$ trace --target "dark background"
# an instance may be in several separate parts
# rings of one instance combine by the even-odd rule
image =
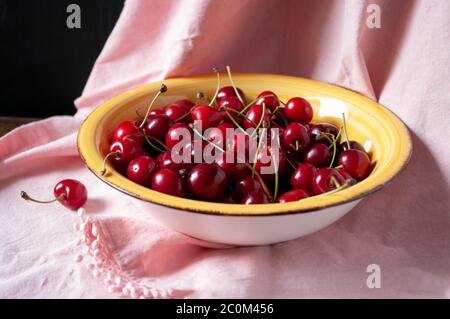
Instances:
[[[0,0],[0,116],[46,117],[59,114],[74,114],[76,110],[73,103],[74,99],[80,96],[93,65],[122,10],[124,0]],[[66,8],[70,3],[78,4],[81,9],[81,29],[69,29],[66,25],[66,19],[71,14],[66,12]]]

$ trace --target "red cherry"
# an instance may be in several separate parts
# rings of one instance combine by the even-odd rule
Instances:
[[[264,148],[259,150],[258,154],[257,154],[255,167],[256,171],[265,179],[272,179],[275,175],[275,164],[278,168],[277,172],[280,176],[285,166],[286,158],[285,153],[282,148],[278,148],[274,149],[270,148]],[[275,151],[278,151],[278,163],[274,162],[273,160],[275,156]]]
[[[308,192],[302,189],[296,189],[289,191],[281,195],[277,200],[278,203],[285,203],[289,202],[296,201],[309,197],[310,195]]]
[[[191,130],[189,126],[187,124],[183,123],[176,123],[170,127],[167,133],[165,139],[166,145],[170,150],[174,146],[180,142],[182,142],[184,145],[188,143],[193,139],[193,135]]]
[[[21,191],[21,197],[26,200],[44,204],[53,202],[58,201],[64,206],[72,210],[76,210],[80,208],[84,205],[87,200],[87,190],[85,186],[80,182],[76,180],[72,179],[66,179],[61,181],[56,184],[53,191],[54,193],[55,199],[48,201],[42,201],[31,198],[25,191]]]
[[[256,178],[249,176],[242,178],[236,182],[234,189],[233,194],[234,199],[238,202],[240,202],[245,195],[251,192],[261,192],[263,191],[262,187],[260,183]]]
[[[219,198],[223,195],[227,182],[226,173],[216,164],[201,163],[194,167],[190,172],[188,178],[188,184],[189,188],[195,195],[201,199],[206,200],[213,201]]]
[[[307,100],[300,97],[294,97],[289,100],[286,104],[284,109],[284,113],[289,122],[298,122],[304,124],[308,124],[312,120],[313,116],[313,110],[311,104]]]
[[[146,124],[144,128],[145,132],[146,135],[157,139],[160,141],[164,141],[164,140],[169,129],[171,125],[171,122],[169,117],[163,114],[162,114],[150,116],[149,117]]]
[[[152,109],[149,114],[149,117],[152,116],[156,115],[165,114],[164,110],[162,109]]]
[[[271,91],[263,91],[263,92],[259,94],[257,98],[259,98],[255,103],[255,105],[259,105],[261,106],[264,104],[272,113],[279,105],[280,107],[280,103],[279,99],[276,94]]]
[[[221,203],[232,204],[236,204],[236,203],[233,198],[230,194],[225,194],[220,200]]]
[[[110,147],[110,152],[115,154],[111,156],[111,161],[116,167],[120,169],[124,167],[127,167],[130,162],[134,159],[142,155],[143,155],[143,151],[142,147],[136,140],[128,139],[122,139],[124,140],[114,142]]]
[[[229,151],[227,152],[223,152],[217,155],[215,161],[219,167],[223,169],[226,174],[228,182],[232,182],[235,181],[245,176],[249,175],[251,169],[244,163],[239,163],[237,160],[235,155],[233,151]],[[227,156],[232,160],[228,161]]]
[[[141,145],[145,144],[145,139],[140,128],[139,129],[140,123],[139,121],[131,120],[127,120],[120,122],[116,127],[112,135],[111,142],[117,141],[121,141],[124,137],[135,140]]]
[[[184,106],[177,104],[173,103],[164,107],[164,111],[166,116],[168,116],[171,121],[175,123],[189,123],[190,121],[189,112],[190,110]]]
[[[132,181],[138,184],[149,187],[151,185],[152,177],[156,169],[156,162],[149,156],[145,155],[138,157],[131,161],[128,166],[127,171],[127,177]]]
[[[171,104],[175,104],[184,107],[188,112],[195,104],[191,101],[186,99],[182,99],[174,102]]]
[[[257,147],[257,143],[255,139],[251,138],[250,136],[245,133],[241,131],[235,131],[235,135],[234,133],[233,138],[232,145],[231,143],[230,147],[235,153],[237,158],[241,161],[248,161],[250,154],[253,158],[255,156]]]
[[[263,106],[254,104],[248,110],[244,119],[244,123],[243,123],[245,128],[254,128],[258,125],[261,120],[261,119],[263,112]],[[265,109],[263,122],[264,121],[265,123],[260,127],[268,127],[268,123],[270,123],[271,116],[268,108]]]
[[[328,146],[331,146],[330,140],[324,136],[326,134],[324,133],[331,134],[336,140],[336,138],[339,133],[339,129],[335,126],[331,124],[327,123],[321,123],[317,124],[310,124],[310,130],[311,144],[319,142]],[[330,135],[329,138],[331,138]],[[336,142],[339,143],[339,141]]]
[[[177,172],[184,170],[189,171],[193,167],[192,163],[188,162],[188,163],[183,162],[179,163],[176,163],[173,161],[171,151],[167,151],[162,153],[157,157],[156,161],[160,169],[170,169]]]
[[[233,87],[231,86],[225,86],[227,87],[223,87],[220,89],[216,98],[216,100],[219,104],[221,102],[222,98],[229,97],[237,97],[237,96]],[[243,98],[243,93],[241,89],[237,88],[237,92],[238,91],[240,96]]]
[[[370,171],[370,158],[365,152],[353,149],[343,151],[340,155],[338,163],[343,166],[343,169],[358,181],[365,179],[369,175]]]
[[[299,123],[293,123],[289,124],[285,129],[281,138],[281,145],[287,150],[294,152],[301,152],[305,150],[310,144],[310,139],[307,127]]]
[[[329,147],[324,144],[320,143],[316,143],[316,144],[311,145],[309,149],[305,152],[303,159],[305,163],[308,163],[316,167],[325,167],[330,165],[331,159],[332,156],[330,152]]]
[[[251,192],[244,196],[241,202],[242,204],[246,205],[261,204],[265,204],[269,202],[269,201],[266,195],[262,192]]]
[[[312,182],[315,174],[317,170],[313,165],[306,163],[302,163],[304,164],[300,164],[291,176],[290,181],[292,188],[297,189],[306,189],[311,190],[312,188]]]
[[[230,116],[238,123],[241,125],[243,120],[243,117],[238,114],[237,112],[241,112],[244,108],[244,107],[238,98],[231,96],[229,97],[225,97],[221,99],[218,105],[220,110],[227,110],[227,112],[229,116],[223,111],[223,119],[229,123],[233,123],[233,122],[229,117]]]
[[[334,168],[321,168],[317,170],[317,171],[313,179],[313,183],[312,184],[314,193],[317,195],[330,191],[344,184],[346,180],[338,170]]]
[[[216,127],[211,128],[205,131],[205,138],[209,141],[222,148],[223,150],[226,146],[232,142],[226,142],[226,130],[231,128],[233,133],[234,131],[234,126],[229,123],[223,123],[221,124],[220,124]]]
[[[195,125],[195,121],[201,121],[202,129],[203,130],[205,130],[209,128],[217,126],[223,119],[222,113],[216,109],[212,107],[205,105],[200,105],[194,107],[191,112],[191,118]]]
[[[183,180],[179,173],[169,169],[160,169],[153,175],[152,182],[152,189],[159,192],[175,196],[181,197],[185,197],[186,195],[185,185]]]
[[[350,150],[351,149],[357,150],[365,152],[365,150],[363,146],[359,143],[356,141],[354,141],[350,140],[349,142],[350,146]],[[338,147],[338,152],[341,153],[341,152],[349,149],[346,141],[343,141]]]

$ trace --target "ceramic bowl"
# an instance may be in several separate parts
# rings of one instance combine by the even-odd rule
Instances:
[[[266,74],[234,74],[235,84],[242,89],[248,99],[255,98],[261,91],[269,89],[273,91],[284,101],[297,95],[308,99],[314,109],[313,123],[326,122],[342,125],[342,112],[346,117],[349,138],[360,142],[371,157],[373,169],[369,177],[353,186],[329,195],[309,198],[296,202],[281,204],[248,205],[215,203],[181,198],[160,193],[134,183],[118,173],[112,166],[108,166],[109,173],[104,176],[99,175],[103,159],[108,150],[109,145],[108,140],[114,128],[121,120],[136,118],[136,108],[143,114],[150,100],[158,89],[161,83],[155,83],[136,88],[119,95],[98,106],[86,119],[79,130],[78,139],[79,153],[89,169],[101,180],[111,186],[111,192],[120,191],[125,193],[156,221],[172,229],[190,236],[211,242],[235,245],[261,245],[277,243],[297,238],[317,231],[329,225],[343,216],[367,196],[379,190],[396,176],[408,162],[412,148],[411,138],[407,129],[400,119],[385,107],[355,92],[336,86],[301,78]],[[214,95],[216,80],[214,75],[164,80],[169,90],[160,97],[154,108],[160,108],[170,102],[186,98],[194,100],[197,91],[201,91],[210,96]]]

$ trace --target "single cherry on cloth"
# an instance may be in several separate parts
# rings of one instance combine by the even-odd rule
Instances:
[[[263,91],[258,95],[258,99],[255,103],[255,105],[259,105],[261,106],[264,104],[271,112],[275,111],[276,108],[280,106],[280,102],[278,97],[274,92],[270,91]]]
[[[246,129],[251,128],[255,128],[260,122],[263,115],[263,109],[264,111],[264,115],[263,122],[261,127],[268,127],[270,122],[271,118],[270,110],[268,108],[264,108],[262,105],[258,105],[254,104],[248,110],[245,117],[243,122],[244,126]]]
[[[364,152],[359,150],[353,149],[343,151],[339,156],[339,160],[338,161],[339,165],[342,165],[344,171],[351,175],[355,179],[358,181],[365,179],[369,175],[370,171],[370,159],[368,155]]]
[[[180,163],[175,163],[173,160],[172,156],[171,151],[168,151],[161,153],[156,159],[157,164],[160,169],[170,169],[174,171],[179,172],[184,170],[187,172],[193,168],[193,166],[191,162],[185,162],[181,161]]]
[[[221,100],[226,97],[237,97],[236,93],[233,87],[231,86],[225,86],[227,87],[222,87],[218,92],[216,99],[219,105],[221,101]],[[243,92],[240,88],[237,88],[237,90],[242,98],[244,97]]]
[[[289,191],[281,195],[277,200],[278,203],[284,203],[296,201],[306,198],[311,196],[311,195],[308,191],[301,189],[296,189]]]
[[[342,186],[347,181],[342,175],[338,169],[332,168],[319,168],[314,177],[312,185],[314,193],[317,195],[328,192]]]
[[[266,194],[263,192],[255,191],[249,193],[244,196],[241,202],[241,204],[247,205],[260,204],[264,204],[269,203],[269,201]]]
[[[151,187],[152,177],[157,168],[157,164],[151,157],[146,155],[142,155],[134,159],[128,164],[127,171],[127,177],[132,181],[143,186]]]
[[[291,176],[290,181],[290,183],[293,189],[301,189],[312,190],[312,185],[313,179],[317,170],[317,168],[312,165],[308,163],[301,163],[296,169]]]
[[[252,192],[263,192],[263,189],[260,182],[254,177],[248,176],[246,176],[237,181],[234,187],[233,192],[233,198],[238,202],[240,202],[245,195]]]
[[[217,154],[215,159],[215,163],[224,170],[226,174],[228,182],[233,182],[245,176],[249,175],[251,171],[249,167],[248,167],[246,163],[241,163],[237,161],[235,153],[231,150]]]
[[[160,141],[164,141],[164,140],[169,129],[171,125],[171,123],[170,119],[167,115],[163,114],[161,114],[157,115],[149,116],[144,128],[144,131],[146,135],[154,138]]]
[[[294,97],[289,100],[286,104],[284,109],[284,113],[289,122],[296,122],[304,124],[308,124],[312,120],[313,116],[313,109],[309,102],[305,99],[300,97]]]
[[[87,201],[88,195],[86,187],[80,182],[78,180],[70,179],[64,179],[56,184],[53,191],[55,198],[52,200],[46,201],[42,201],[31,198],[26,192],[22,191],[20,194],[23,199],[35,202],[44,204],[49,203],[56,201],[60,202],[64,206],[72,210],[76,210],[82,207],[85,203]]]
[[[310,144],[310,139],[308,130],[306,126],[299,123],[295,122],[291,123],[285,128],[281,137],[281,144],[283,147],[285,149],[292,152],[302,152],[308,148]]]
[[[214,163],[202,163],[197,165],[189,172],[188,181],[188,186],[191,191],[199,198],[205,200],[214,201],[223,196],[225,188],[227,184],[227,179],[226,174],[223,169]]]
[[[186,191],[185,184],[181,176],[178,172],[168,169],[160,169],[153,174],[151,186],[153,190],[163,193],[175,196],[182,197],[186,197]]]
[[[319,142],[328,146],[331,146],[331,140],[336,139],[338,134],[339,134],[339,129],[335,126],[333,124],[327,123],[321,123],[317,124],[310,124],[310,131],[311,143],[315,143]],[[339,144],[339,141],[335,142]]]
[[[320,143],[316,143],[312,145],[311,145],[307,151],[304,154],[303,158],[304,162],[312,165],[316,167],[325,167],[329,166],[332,158],[332,156],[328,146],[324,144]]]
[[[133,120],[124,120],[117,125],[114,130],[111,138],[111,142],[120,141],[125,138],[135,140],[141,145],[145,144],[145,139],[141,130],[139,127],[141,122]]]
[[[195,121],[201,121],[202,130],[205,130],[209,128],[217,126],[223,119],[222,113],[215,108],[205,105],[200,105],[194,107],[191,111],[191,118],[195,125]]]
[[[187,124],[183,123],[174,123],[169,129],[167,133],[165,138],[166,146],[170,149],[171,149],[176,145],[181,142],[185,144],[189,143],[194,138],[193,133],[191,129]]]

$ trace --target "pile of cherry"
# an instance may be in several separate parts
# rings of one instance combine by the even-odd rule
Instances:
[[[118,124],[111,136],[109,152],[105,158],[118,171],[132,181],[156,191],[176,196],[214,202],[252,204],[260,204],[274,202],[282,203],[301,200],[307,197],[338,191],[364,179],[369,175],[371,167],[369,156],[358,142],[348,140],[344,115],[343,126],[339,128],[329,123],[310,123],[313,117],[313,108],[305,98],[294,97],[284,103],[271,91],[261,92],[255,100],[246,103],[244,92],[235,86],[228,67],[228,73],[232,86],[221,87],[219,72],[217,89],[210,101],[201,94],[197,94],[197,101],[181,100],[171,103],[160,109],[151,109],[159,95],[168,90],[164,84],[152,100],[145,115],[135,119],[124,120]],[[198,149],[194,143],[201,143],[200,151],[208,145],[213,145],[216,156],[214,162],[188,163],[177,163],[173,160],[171,150],[180,141],[179,134],[180,129],[189,130],[194,137],[183,145],[182,151],[189,152],[193,158]],[[258,139],[259,134],[249,134],[245,130],[250,128],[267,129],[269,137],[273,127],[279,130],[279,143],[277,163],[273,163],[271,143],[258,143],[253,162],[248,155],[249,139]],[[246,154],[234,154],[246,158],[244,163],[237,161],[228,162],[225,155],[229,152],[238,153],[238,141],[244,141]],[[201,121],[202,130],[214,128],[204,135],[196,129],[195,121]],[[274,169],[271,174],[262,174],[262,167],[273,164]],[[226,129],[236,129],[232,138],[226,138]],[[107,173],[105,166],[100,173]]]

